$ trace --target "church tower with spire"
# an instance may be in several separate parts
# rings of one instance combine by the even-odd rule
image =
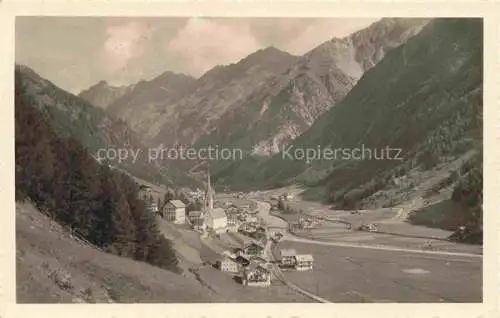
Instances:
[[[207,185],[207,187],[205,195],[204,205],[205,211],[203,212],[207,213],[211,212],[214,208],[214,196],[215,194],[213,189],[212,189],[210,177],[210,172],[208,172]]]
[[[208,172],[208,176],[206,193],[204,203],[204,214],[205,228],[208,232],[204,233],[224,233],[228,231],[227,226],[227,216],[225,210],[222,208],[214,208],[215,198],[215,192],[213,186],[212,188],[210,172]]]

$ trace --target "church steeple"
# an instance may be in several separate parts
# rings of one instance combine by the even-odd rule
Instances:
[[[207,213],[208,212],[213,210],[214,200],[214,192],[211,186],[210,174],[210,170],[208,173],[207,183],[207,187],[205,201]]]

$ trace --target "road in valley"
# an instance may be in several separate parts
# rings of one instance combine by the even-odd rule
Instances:
[[[391,251],[398,252],[404,252],[422,254],[434,254],[448,256],[462,256],[467,257],[482,258],[482,254],[464,253],[454,252],[438,251],[415,249],[401,248],[389,246],[376,245],[352,243],[338,242],[333,242],[316,240],[300,237],[290,233],[288,223],[284,220],[270,214],[270,205],[265,202],[257,201],[259,209],[260,216],[263,220],[268,228],[273,229],[280,229],[282,234],[284,235],[281,241],[291,241],[303,243],[342,247],[367,249]]]
[[[314,271],[304,272],[282,272],[276,265],[273,270],[276,276],[291,288],[319,302],[335,302],[339,301],[356,302],[474,302],[482,300],[482,254],[435,251],[343,242],[329,242],[299,237],[289,232],[288,222],[270,214],[270,204],[256,200],[260,215],[270,231],[278,230],[284,235],[277,247],[284,248],[295,248],[300,253],[311,253],[315,259]]]

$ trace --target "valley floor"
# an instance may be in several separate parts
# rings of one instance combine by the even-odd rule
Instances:
[[[279,213],[269,213],[269,206],[261,202],[261,215],[270,227],[286,234],[273,250],[277,259],[281,249],[293,248],[299,253],[313,254],[314,260],[314,270],[305,272],[283,271],[285,280],[305,291],[332,302],[482,302],[482,247],[477,245],[458,244],[444,240],[450,232],[419,226],[415,226],[396,219],[397,210],[389,209],[362,211],[361,216],[347,211],[331,211],[326,207],[314,202],[301,202],[302,205],[310,204],[314,207],[312,215],[323,215],[327,221],[323,221],[323,226],[300,232],[289,232],[289,225],[295,221],[298,216]],[[382,233],[363,232],[347,230],[344,223],[335,222],[336,219],[353,223],[377,222]],[[263,197],[254,196],[255,200]]]
[[[293,248],[302,253],[311,253],[314,257],[314,270],[305,272],[284,271],[285,278],[294,284],[310,292],[333,302],[482,302],[482,259],[465,257],[440,255],[427,255],[412,253],[365,249],[335,246],[327,246],[289,241],[279,243],[279,248]]]

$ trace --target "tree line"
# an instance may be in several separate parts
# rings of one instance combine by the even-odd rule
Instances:
[[[15,113],[15,171],[16,201],[31,200],[39,210],[90,242],[110,253],[146,262],[169,270],[178,271],[178,261],[170,242],[161,234],[154,216],[147,212],[143,201],[139,196],[138,186],[129,176],[98,163],[75,138],[59,138],[47,120],[39,110],[27,103],[19,93],[16,84]]]

